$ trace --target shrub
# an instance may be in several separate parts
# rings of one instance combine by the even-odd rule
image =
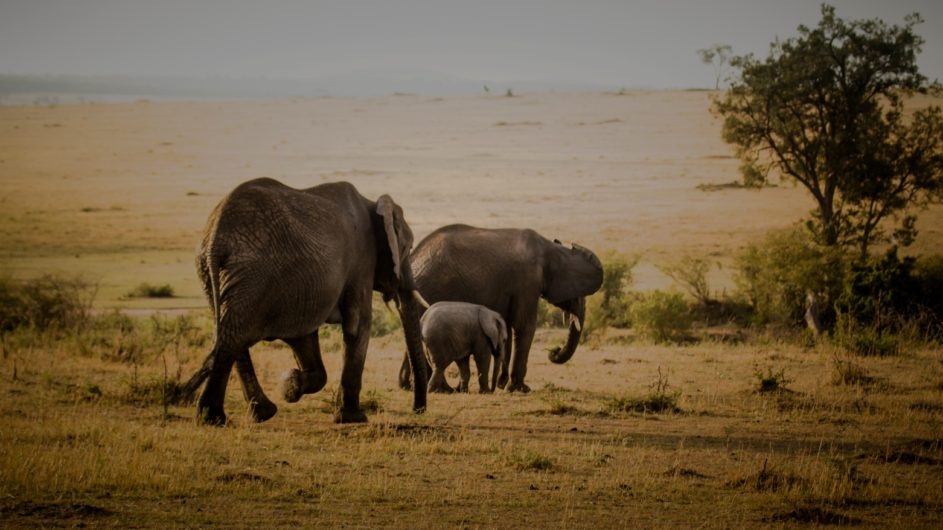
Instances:
[[[631,304],[629,313],[632,326],[648,337],[657,342],[680,342],[687,338],[693,324],[693,315],[687,302],[681,293],[658,290],[644,293],[638,293],[634,298]]]
[[[387,306],[381,302],[379,304],[375,298],[372,310],[372,322],[370,332],[371,337],[382,337],[390,334],[402,328],[402,324],[399,315],[395,309]]]
[[[580,342],[585,342],[597,332],[608,326],[617,327],[629,327],[629,288],[633,282],[633,270],[639,260],[638,256],[629,258],[613,253],[608,253],[602,258],[604,271],[602,285],[599,291],[586,300],[586,316]]]
[[[134,298],[170,298],[174,297],[174,290],[172,286],[168,284],[160,285],[152,285],[143,281],[135,288],[127,293],[127,297]]]
[[[898,355],[901,351],[902,342],[896,333],[887,328],[881,329],[870,325],[858,323],[854,318],[843,314],[839,314],[837,323],[832,336],[834,342],[845,351],[863,356],[875,356],[882,357]]]
[[[757,382],[757,392],[764,393],[789,390],[785,387],[791,381],[786,378],[784,368],[778,372],[774,372],[772,368],[767,368],[765,373],[758,368],[754,372]]]
[[[681,411],[678,403],[681,396],[681,389],[669,392],[668,374],[663,374],[659,366],[658,371],[658,378],[649,388],[648,394],[643,397],[630,397],[622,396],[610,398],[606,404],[608,410],[612,412],[664,413],[677,413]]]
[[[0,331],[10,331],[19,327],[30,327],[42,330],[74,328],[85,324],[88,320],[96,289],[94,285],[80,278],[68,278],[47,274],[38,278],[22,281],[14,280],[8,276],[0,276]]]
[[[745,298],[753,308],[753,319],[755,324],[776,324],[794,326],[803,324],[807,295],[812,292],[819,298],[820,320],[826,327],[835,319],[830,309],[841,291],[844,261],[841,251],[820,246],[813,242],[808,232],[798,226],[788,230],[773,232],[767,235],[761,243],[748,245],[736,258],[737,272],[735,276],[739,294]]]
[[[834,385],[866,385],[874,382],[874,378],[870,376],[865,368],[848,357],[842,357],[835,355],[832,359],[832,364],[831,383]]]
[[[677,283],[700,305],[706,306],[713,300],[707,278],[707,274],[710,269],[711,265],[707,260],[687,256],[675,263],[659,267],[661,271]]]

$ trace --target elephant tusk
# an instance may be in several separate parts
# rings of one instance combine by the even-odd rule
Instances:
[[[576,315],[569,313],[569,324],[574,326],[575,327],[577,332],[581,332],[582,331],[580,322]]]
[[[421,295],[418,290],[412,289],[411,293],[414,299],[422,306],[427,309],[431,306]]]

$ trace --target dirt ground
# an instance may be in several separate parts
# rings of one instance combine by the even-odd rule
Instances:
[[[734,251],[772,229],[789,226],[811,210],[811,200],[792,184],[761,190],[726,189],[710,192],[698,190],[698,184],[725,184],[738,178],[731,148],[721,141],[719,120],[710,114],[710,92],[632,92],[625,94],[537,94],[514,97],[434,97],[332,98],[245,102],[147,102],[46,107],[0,107],[0,266],[18,276],[53,270],[85,273],[100,283],[99,304],[106,306],[136,304],[118,299],[139,282],[170,283],[181,297],[165,304],[203,308],[192,264],[194,249],[207,216],[223,195],[244,180],[268,175],[300,188],[331,180],[350,180],[369,198],[388,192],[403,208],[418,240],[441,225],[458,222],[490,227],[531,227],[551,238],[579,242],[601,254],[610,251],[642,256],[637,272],[639,288],[664,287],[670,282],[654,268],[683,256],[712,257],[726,264]],[[943,247],[943,208],[922,214],[917,251]],[[717,287],[729,286],[729,273],[717,271]]]
[[[759,336],[681,346],[654,346],[613,330],[582,347],[567,365],[551,365],[544,350],[563,340],[563,330],[539,330],[527,372],[531,394],[432,395],[427,415],[409,414],[410,394],[395,388],[403,347],[400,333],[371,340],[364,379],[364,398],[375,405],[368,425],[340,426],[331,423],[330,396],[340,374],[340,354],[326,347],[327,389],[289,405],[276,392],[280,374],[292,365],[291,352],[273,342],[252,350],[263,386],[281,410],[261,426],[247,422],[237,380],[231,382],[227,405],[233,424],[221,429],[196,426],[192,407],[163,407],[134,401],[131,390],[181,368],[185,377],[206,351],[154,349],[133,365],[80,354],[68,339],[26,347],[4,342],[0,394],[0,525],[6,527],[349,527],[489,528],[784,527],[837,524],[910,528],[943,526],[943,353],[917,345],[896,357],[848,359],[829,346]],[[23,278],[47,272],[82,273],[99,284],[98,307],[123,307],[143,316],[157,309],[206,311],[193,266],[194,249],[208,213],[240,181],[268,175],[300,188],[331,180],[350,180],[369,198],[388,192],[402,206],[418,240],[444,223],[533,228],[548,237],[581,243],[596,251],[640,256],[635,288],[646,289],[671,285],[656,267],[689,255],[728,263],[743,244],[798,221],[812,206],[803,191],[787,184],[759,191],[728,188],[705,192],[697,186],[737,180],[737,162],[720,138],[720,123],[709,113],[709,92],[632,92],[625,94],[530,94],[514,97],[436,97],[330,98],[248,102],[153,102],[0,108],[0,270]],[[922,213],[915,253],[943,249],[943,207]],[[678,410],[657,413],[626,406],[657,391],[661,381]],[[125,298],[137,283],[172,284],[178,296],[164,300]],[[869,376],[849,384],[834,384],[843,362],[853,362]],[[758,374],[783,374],[780,390],[760,394]],[[717,290],[731,286],[729,269],[716,269],[711,279]]]

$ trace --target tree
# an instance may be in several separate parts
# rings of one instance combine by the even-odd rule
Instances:
[[[715,72],[715,90],[718,90],[724,68],[732,51],[732,46],[725,44],[715,44],[711,47],[697,50],[698,55],[703,63],[709,65],[713,65]]]
[[[904,26],[890,26],[878,19],[843,22],[831,6],[822,5],[822,20],[815,29],[798,26],[799,37],[771,43],[769,56],[761,61],[749,55],[732,58],[730,65],[740,73],[724,95],[714,100],[714,110],[724,118],[723,138],[735,146],[742,163],[741,170],[746,184],[763,185],[774,175],[795,181],[810,192],[816,205],[807,224],[820,244],[857,249],[864,258],[872,244],[890,239],[884,221],[896,220],[895,241],[907,245],[916,236],[914,211],[940,198],[943,193],[943,115],[938,104],[907,113],[904,106],[916,92],[940,95],[939,83],[928,83],[915,62],[924,40],[913,31],[922,20],[917,13],[906,17]]]

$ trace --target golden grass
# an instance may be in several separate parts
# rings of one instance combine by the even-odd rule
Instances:
[[[339,354],[325,354],[331,381],[326,389],[295,404],[282,404],[277,417],[262,425],[249,422],[235,376],[226,403],[233,422],[223,429],[196,426],[191,407],[171,407],[166,416],[158,399],[144,404],[128,397],[132,379],[160,381],[164,363],[155,349],[148,360],[131,364],[78,356],[66,344],[8,350],[2,376],[4,399],[0,405],[0,510],[7,526],[92,524],[130,526],[287,526],[498,527],[753,526],[770,523],[860,522],[868,525],[933,526],[943,521],[943,392],[939,386],[943,353],[925,350],[892,359],[858,359],[883,385],[833,385],[829,373],[830,353],[781,344],[662,346],[632,342],[581,349],[569,365],[555,366],[538,354],[564,331],[540,331],[528,380],[536,390],[528,395],[432,395],[427,415],[409,414],[410,394],[392,387],[403,346],[397,335],[372,340],[364,392],[378,407],[367,425],[342,426],[331,424],[330,399],[339,371]],[[648,396],[666,376],[680,393],[677,413],[659,413],[611,407],[621,394]],[[264,386],[274,393],[279,373],[293,363],[286,349],[262,345],[253,353]],[[756,392],[756,369],[771,366],[790,379],[788,394]],[[203,352],[192,348],[180,355],[186,368],[193,369]]]

